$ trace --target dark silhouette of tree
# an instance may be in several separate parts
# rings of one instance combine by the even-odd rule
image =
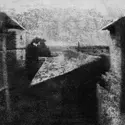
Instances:
[[[46,44],[45,46],[45,41],[47,40],[43,39],[37,37],[33,39],[31,43],[27,46],[26,51],[26,68],[28,76],[28,79],[31,80],[32,80],[35,75],[40,67],[39,62],[39,56],[44,56],[46,57],[49,56],[47,57],[51,56],[51,52],[50,52],[49,48],[47,48]]]
[[[38,63],[39,59],[38,61],[39,53],[38,48],[39,40],[37,39],[33,39],[31,43],[27,46],[26,51],[26,67],[28,78],[29,80],[33,80],[32,79],[35,75],[38,69]]]
[[[35,39],[39,40],[40,44],[38,46],[39,52],[39,56],[42,57],[51,57],[51,53],[49,49],[46,45],[45,42],[47,41],[45,39],[37,38]]]

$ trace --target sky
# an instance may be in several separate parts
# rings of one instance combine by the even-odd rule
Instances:
[[[28,9],[33,8],[37,7],[35,8],[46,7],[57,7],[62,8],[73,7],[85,9],[90,9],[95,8],[100,12],[103,14],[108,14],[109,12],[108,7],[112,7],[115,11],[116,8],[120,9],[125,8],[125,0],[0,0],[0,7],[6,9],[6,10],[10,9],[14,9],[18,12],[23,12],[27,10]]]

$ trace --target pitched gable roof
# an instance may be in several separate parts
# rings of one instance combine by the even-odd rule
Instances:
[[[4,26],[5,29],[15,29],[24,30],[25,28],[18,23],[15,19],[13,19],[6,14],[7,13],[1,12],[0,13],[0,28],[1,30]]]

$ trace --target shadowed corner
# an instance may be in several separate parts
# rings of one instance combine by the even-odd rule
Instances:
[[[103,82],[102,81],[101,75],[106,73],[104,72],[109,71],[109,65],[104,63],[104,62],[108,63],[109,62],[109,58],[104,56],[103,54],[100,58],[94,61],[84,65],[70,72],[65,74],[48,80],[41,83],[35,85],[31,87],[28,91],[29,96],[37,98],[41,100],[46,98],[48,112],[49,112],[53,115],[48,117],[55,123],[55,120],[56,116],[59,117],[57,121],[59,122],[62,119],[66,121],[73,121],[68,123],[71,124],[72,122],[77,123],[83,123],[87,124],[90,123],[97,124],[98,122],[98,102],[97,91],[96,87],[98,83],[105,87],[105,83]],[[58,109],[55,108],[59,106],[60,108]]]

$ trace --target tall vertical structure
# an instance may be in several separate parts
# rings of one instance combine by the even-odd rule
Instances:
[[[17,21],[9,17],[6,13],[2,12],[0,12],[0,107],[2,107],[3,99],[1,94],[5,95],[5,103],[3,104],[6,104],[5,108],[7,112],[7,116],[8,120],[11,120],[11,105],[9,89],[11,85],[11,80],[10,80],[13,73],[14,69],[20,65],[20,61],[22,64],[22,60],[25,60],[25,48],[24,50],[25,45],[25,41],[23,35],[21,31],[24,30],[24,27],[20,25]]]
[[[110,32],[111,42],[110,50],[111,58],[111,71],[114,72],[117,80],[117,83],[120,87],[119,91],[120,99],[119,107],[121,115],[123,113],[125,113],[125,17],[123,17],[119,19],[110,24],[103,28],[103,30],[108,30]]]

